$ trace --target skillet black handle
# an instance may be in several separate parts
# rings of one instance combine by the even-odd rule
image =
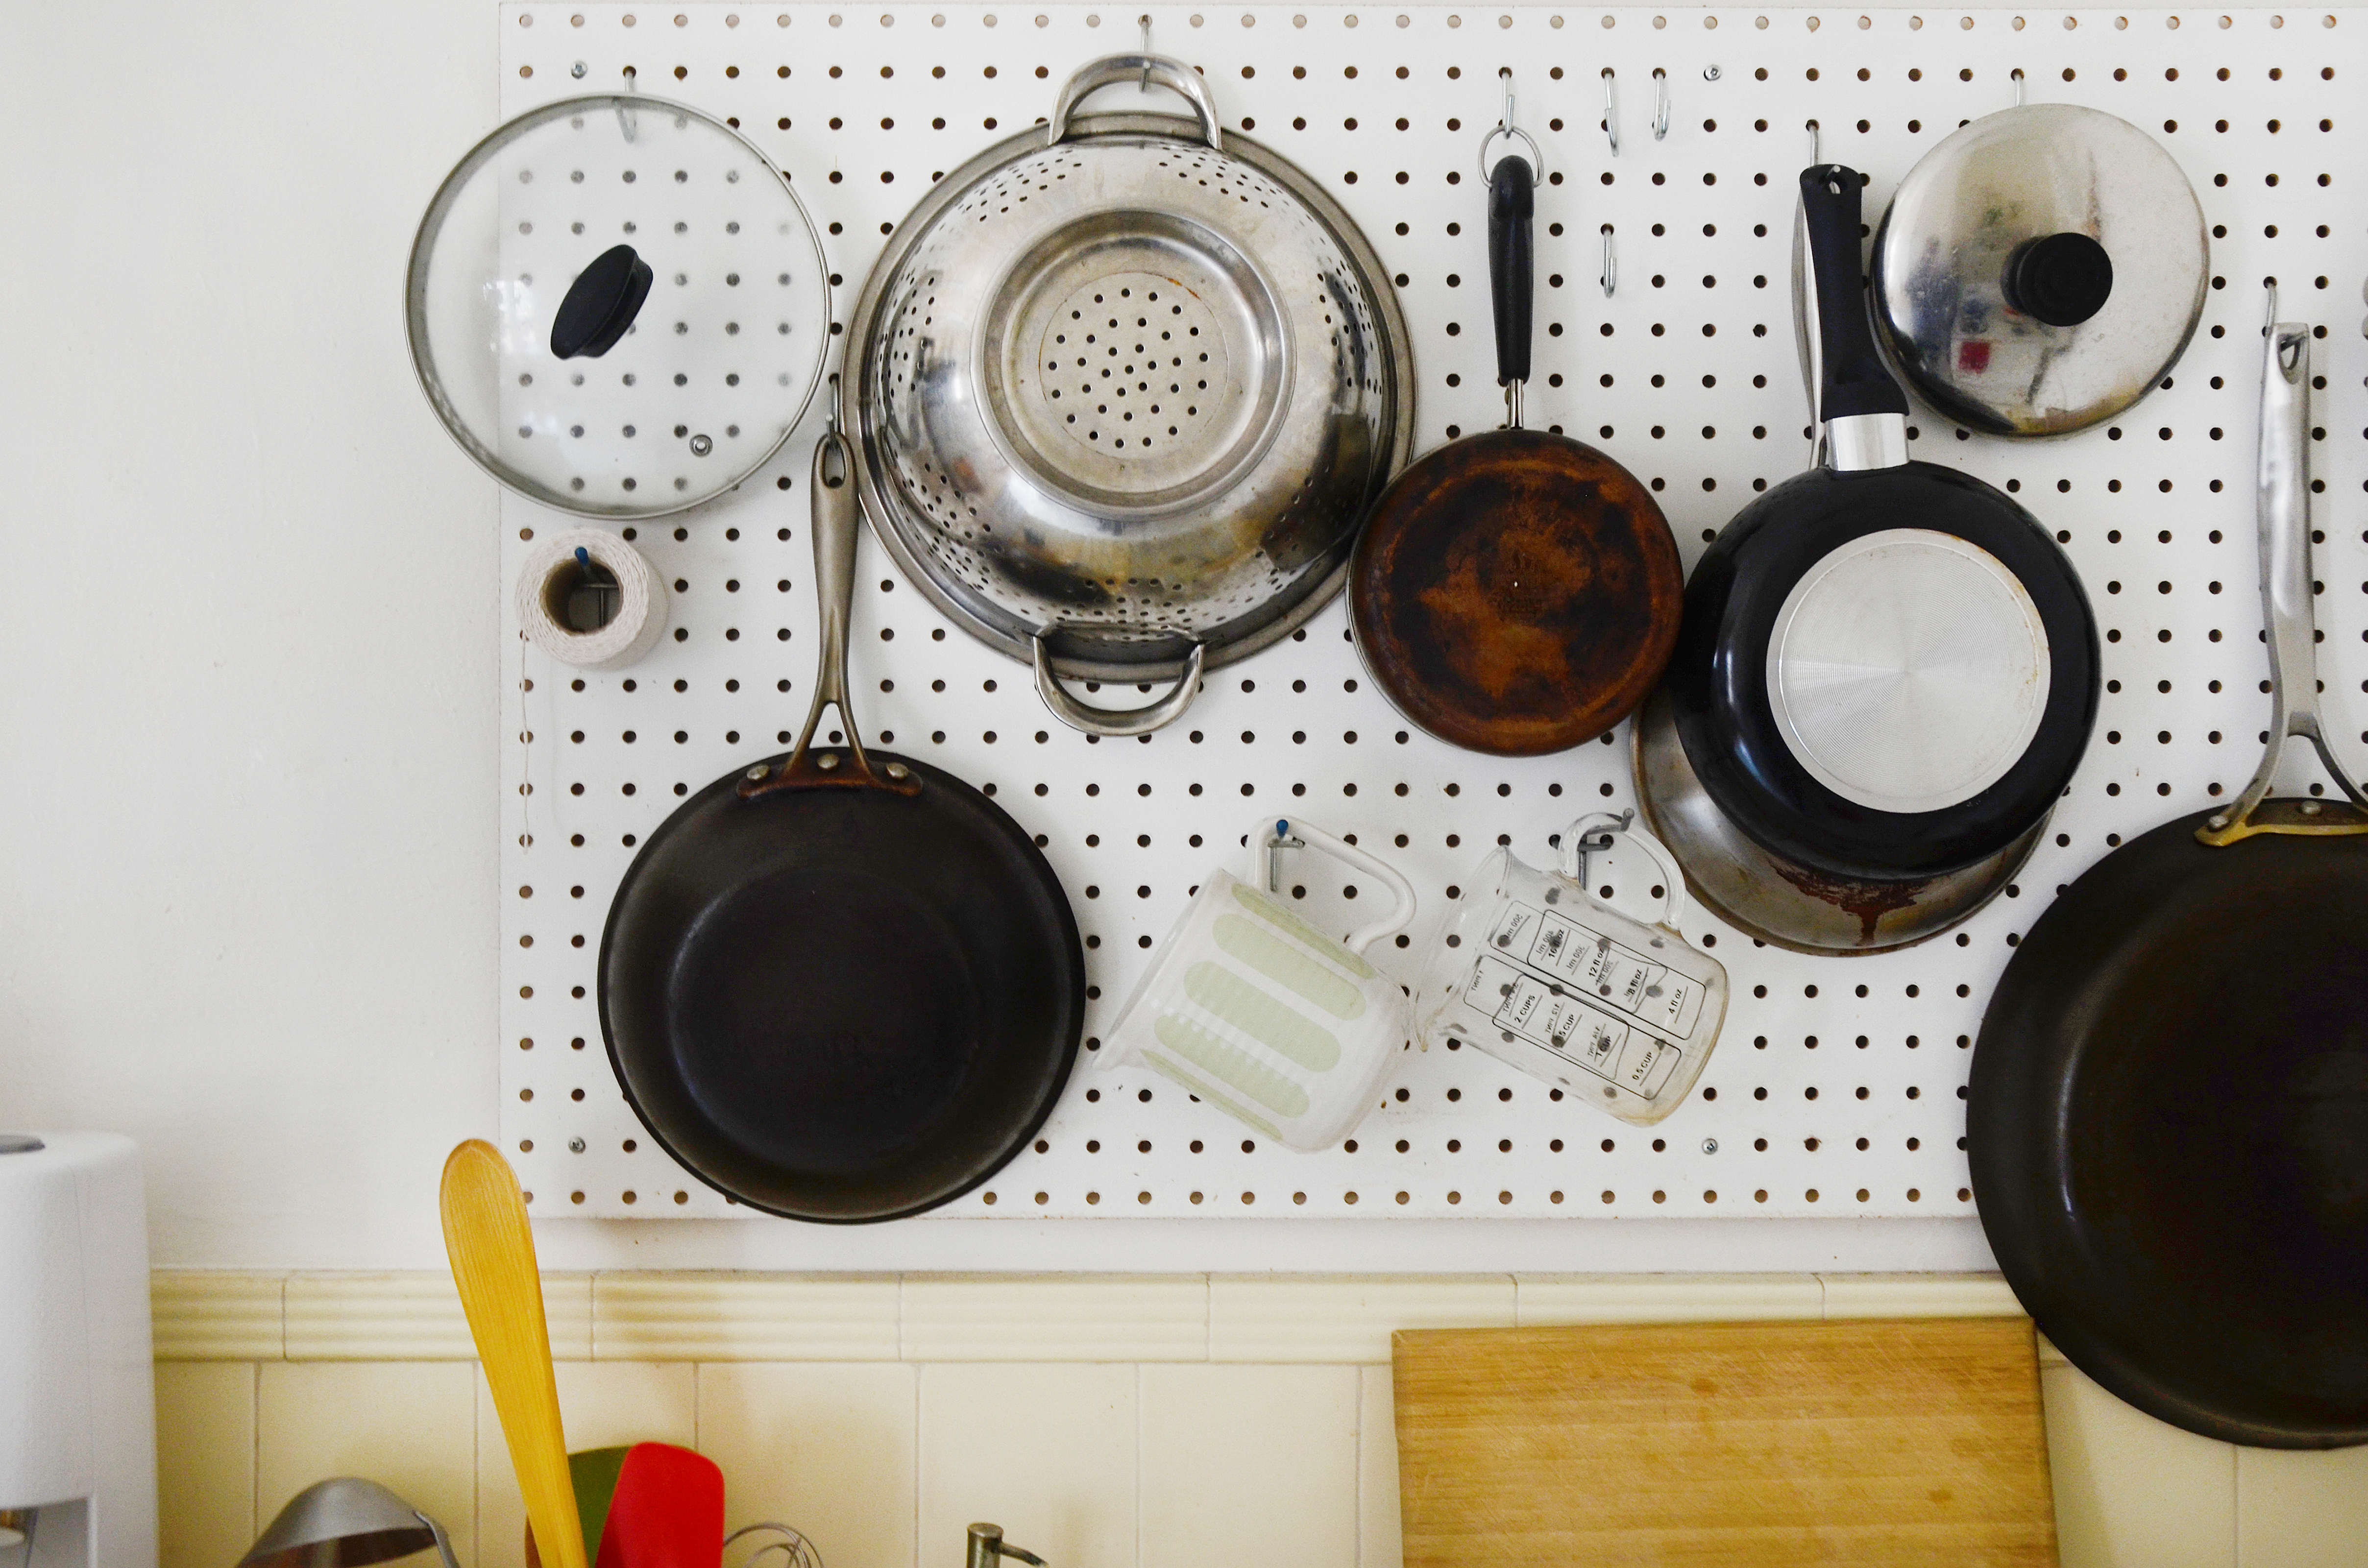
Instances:
[[[1822,373],[1818,414],[1823,421],[1858,415],[1908,413],[1908,400],[1881,362],[1871,327],[1861,255],[1861,177],[1858,172],[1839,165],[1816,165],[1803,170],[1799,182],[1806,244],[1813,269]]]
[[[1497,162],[1491,174],[1487,223],[1490,280],[1499,385],[1526,382],[1531,374],[1532,326],[1534,172],[1527,160],[1510,153]]]

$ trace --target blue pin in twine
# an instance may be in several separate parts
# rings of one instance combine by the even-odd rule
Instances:
[[[591,562],[587,549],[582,546],[576,546],[573,553],[579,566],[587,569],[591,566]]]

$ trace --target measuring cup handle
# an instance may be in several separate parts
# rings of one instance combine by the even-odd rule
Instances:
[[[1618,835],[1647,852],[1661,870],[1665,903],[1656,923],[1674,930],[1679,927],[1685,907],[1685,887],[1682,870],[1673,853],[1654,835],[1634,824],[1633,817],[1625,813],[1594,812],[1577,819],[1564,834],[1561,867],[1564,875],[1586,886],[1584,838],[1592,834]]]
[[[1101,87],[1130,80],[1157,82],[1184,97],[1191,103],[1206,142],[1212,151],[1222,151],[1222,133],[1212,97],[1199,74],[1182,61],[1141,52],[1107,57],[1086,64],[1064,85],[1047,129],[1045,146],[1058,145],[1068,134],[1071,121],[1083,99]]]
[[[1279,842],[1294,838],[1375,878],[1390,889],[1395,901],[1393,910],[1382,919],[1350,932],[1342,941],[1351,951],[1360,954],[1374,942],[1406,928],[1416,914],[1417,899],[1412,884],[1393,867],[1366,852],[1296,818],[1262,818],[1249,837],[1252,860],[1248,882],[1270,893],[1277,893],[1273,848]]]

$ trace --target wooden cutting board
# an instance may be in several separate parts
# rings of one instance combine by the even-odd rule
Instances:
[[[1508,1330],[1403,1331],[1394,1335],[1395,1395],[1406,1567],[1520,1564],[2055,1564],[2056,1542],[2032,1325],[2027,1318],[1577,1326]]]

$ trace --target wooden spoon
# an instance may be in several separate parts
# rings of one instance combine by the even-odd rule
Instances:
[[[547,1568],[586,1568],[586,1550],[572,1484],[556,1392],[536,1258],[523,1199],[514,1173],[497,1150],[481,1140],[460,1143],[448,1158],[442,1176],[439,1204],[448,1257],[506,1438],[529,1522]]]

